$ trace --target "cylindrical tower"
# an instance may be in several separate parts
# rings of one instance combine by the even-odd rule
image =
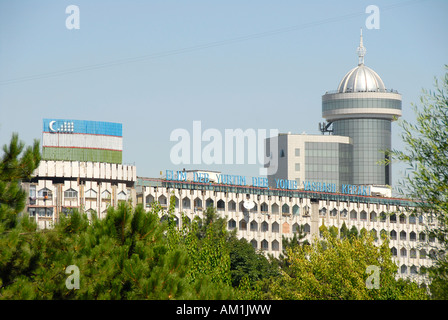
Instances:
[[[397,91],[386,89],[382,80],[376,72],[364,65],[364,57],[366,50],[363,44],[362,31],[361,29],[360,45],[357,51],[359,59],[358,66],[349,71],[343,78],[336,92],[327,92],[322,98],[322,112],[323,118],[333,125],[333,134],[352,137],[353,143],[353,184],[364,185],[391,185],[391,167],[377,163],[385,158],[386,154],[382,151],[391,149],[391,122],[402,115],[401,110],[402,101],[401,96]]]

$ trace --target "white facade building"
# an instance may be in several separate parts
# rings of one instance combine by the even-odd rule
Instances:
[[[135,191],[134,184],[136,180],[136,167],[128,165],[94,162],[66,161],[48,161],[42,160],[33,175],[31,182],[22,183],[23,188],[28,191],[27,210],[30,216],[34,218],[40,229],[51,228],[58,220],[60,215],[68,213],[73,207],[85,211],[89,214],[95,212],[99,218],[105,217],[108,206],[116,206],[119,201],[131,200],[135,203]]]
[[[228,230],[236,229],[238,238],[245,238],[256,249],[276,257],[282,252],[282,238],[292,238],[298,226],[303,225],[309,241],[319,236],[319,227],[324,224],[327,228],[335,226],[339,231],[344,223],[349,230],[355,226],[359,233],[362,229],[376,233],[378,245],[381,240],[380,233],[386,233],[390,238],[390,246],[392,254],[399,268],[399,276],[410,277],[418,281],[425,280],[418,272],[422,266],[428,266],[433,262],[428,256],[436,252],[433,246],[437,246],[437,239],[429,239],[425,232],[428,222],[423,216],[418,217],[413,213],[412,202],[404,199],[386,198],[379,196],[362,196],[293,190],[225,185],[214,183],[198,183],[190,181],[168,181],[164,179],[137,178],[137,201],[149,211],[153,202],[159,202],[163,209],[162,216],[168,210],[171,195],[175,197],[175,213],[180,228],[182,214],[192,221],[197,214],[201,219],[206,208],[210,206],[215,207],[219,216],[226,218]],[[248,210],[244,203],[253,203],[253,208]]]

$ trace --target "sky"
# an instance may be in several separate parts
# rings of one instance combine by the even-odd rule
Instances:
[[[434,77],[440,78],[445,72],[444,65],[448,63],[448,0],[332,1],[263,0],[191,1],[120,0],[108,1],[93,0],[24,1],[0,0],[0,145],[8,144],[14,131],[27,145],[42,137],[42,119],[47,118],[118,122],[123,124],[123,163],[137,165],[137,176],[156,177],[167,169],[202,169],[252,177],[259,176],[260,163],[252,164],[174,164],[169,154],[177,142],[169,139],[175,129],[184,129],[193,136],[193,121],[200,121],[202,130],[215,129],[225,138],[225,129],[247,129],[298,133],[319,134],[318,123],[322,121],[321,98],[326,91],[335,90],[345,74],[359,63],[356,51],[361,27],[366,49],[365,64],[380,75],[387,88],[398,90],[403,99],[403,119],[413,122],[414,114],[411,104],[418,104],[423,89],[434,89]],[[73,4],[79,8],[79,29],[68,28],[66,21],[73,22],[72,12],[65,9]],[[399,126],[393,123],[392,148],[403,149]],[[401,164],[393,165],[394,186],[405,170]],[[379,10],[376,16],[365,8],[374,4]],[[377,28],[372,28],[371,22],[377,22]]]

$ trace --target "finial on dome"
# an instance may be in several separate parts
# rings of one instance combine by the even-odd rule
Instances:
[[[360,65],[364,64],[364,57],[366,53],[366,49],[363,45],[363,40],[362,31],[362,27],[360,30],[360,44],[358,48],[357,49],[358,56],[359,58],[358,65]]]

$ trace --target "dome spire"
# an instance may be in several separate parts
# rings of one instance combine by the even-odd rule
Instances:
[[[360,30],[360,44],[358,48],[357,47],[358,58],[359,56],[358,65],[363,65],[364,63],[364,57],[366,53],[366,49],[363,45],[363,40],[362,31],[362,27]]]

